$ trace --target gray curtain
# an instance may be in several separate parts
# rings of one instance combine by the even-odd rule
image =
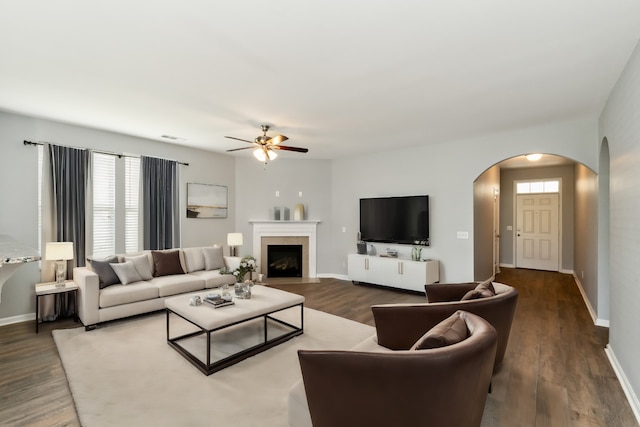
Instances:
[[[49,149],[52,177],[54,214],[54,222],[56,230],[56,241],[73,242],[74,254],[74,259],[67,264],[67,278],[71,278],[73,266],[84,266],[86,257],[85,250],[86,237],[85,230],[87,188],[89,180],[89,164],[90,154],[89,150],[59,146],[50,144]],[[55,313],[49,313],[42,319],[59,316],[70,316],[76,309],[71,294],[63,294],[61,299],[59,294],[55,302]]]
[[[180,240],[179,225],[178,176],[177,161],[141,156],[141,172],[143,205],[144,249],[167,249],[179,246]]]

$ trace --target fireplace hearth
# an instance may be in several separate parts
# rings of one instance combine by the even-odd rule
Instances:
[[[267,245],[267,277],[273,278],[276,277],[302,277],[303,267],[303,245]]]

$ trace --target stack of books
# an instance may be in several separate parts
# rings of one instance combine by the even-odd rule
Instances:
[[[231,305],[235,304],[232,300],[228,300],[224,299],[218,294],[209,294],[204,298],[204,302],[214,307],[214,308],[218,308]]]

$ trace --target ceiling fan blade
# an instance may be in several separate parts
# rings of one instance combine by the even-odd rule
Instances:
[[[270,147],[270,148],[274,149],[297,152],[306,153],[309,151],[307,148],[296,147],[288,146],[274,145]]]
[[[240,151],[241,150],[252,149],[256,147],[242,147],[244,148],[240,148],[225,150],[228,152]]]
[[[284,141],[288,140],[288,137],[287,137],[283,135],[279,134],[273,137],[268,140],[267,141],[268,144],[272,144],[277,145]]]
[[[251,141],[243,139],[230,136],[225,136],[225,138],[227,138],[241,141],[246,142],[253,144],[254,142],[255,141]]]

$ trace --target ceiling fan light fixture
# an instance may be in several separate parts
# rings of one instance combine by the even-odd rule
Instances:
[[[266,151],[260,148],[256,148],[253,152],[254,157],[260,161],[265,162],[269,160],[275,160],[277,156],[277,153],[271,150],[266,149]]]

